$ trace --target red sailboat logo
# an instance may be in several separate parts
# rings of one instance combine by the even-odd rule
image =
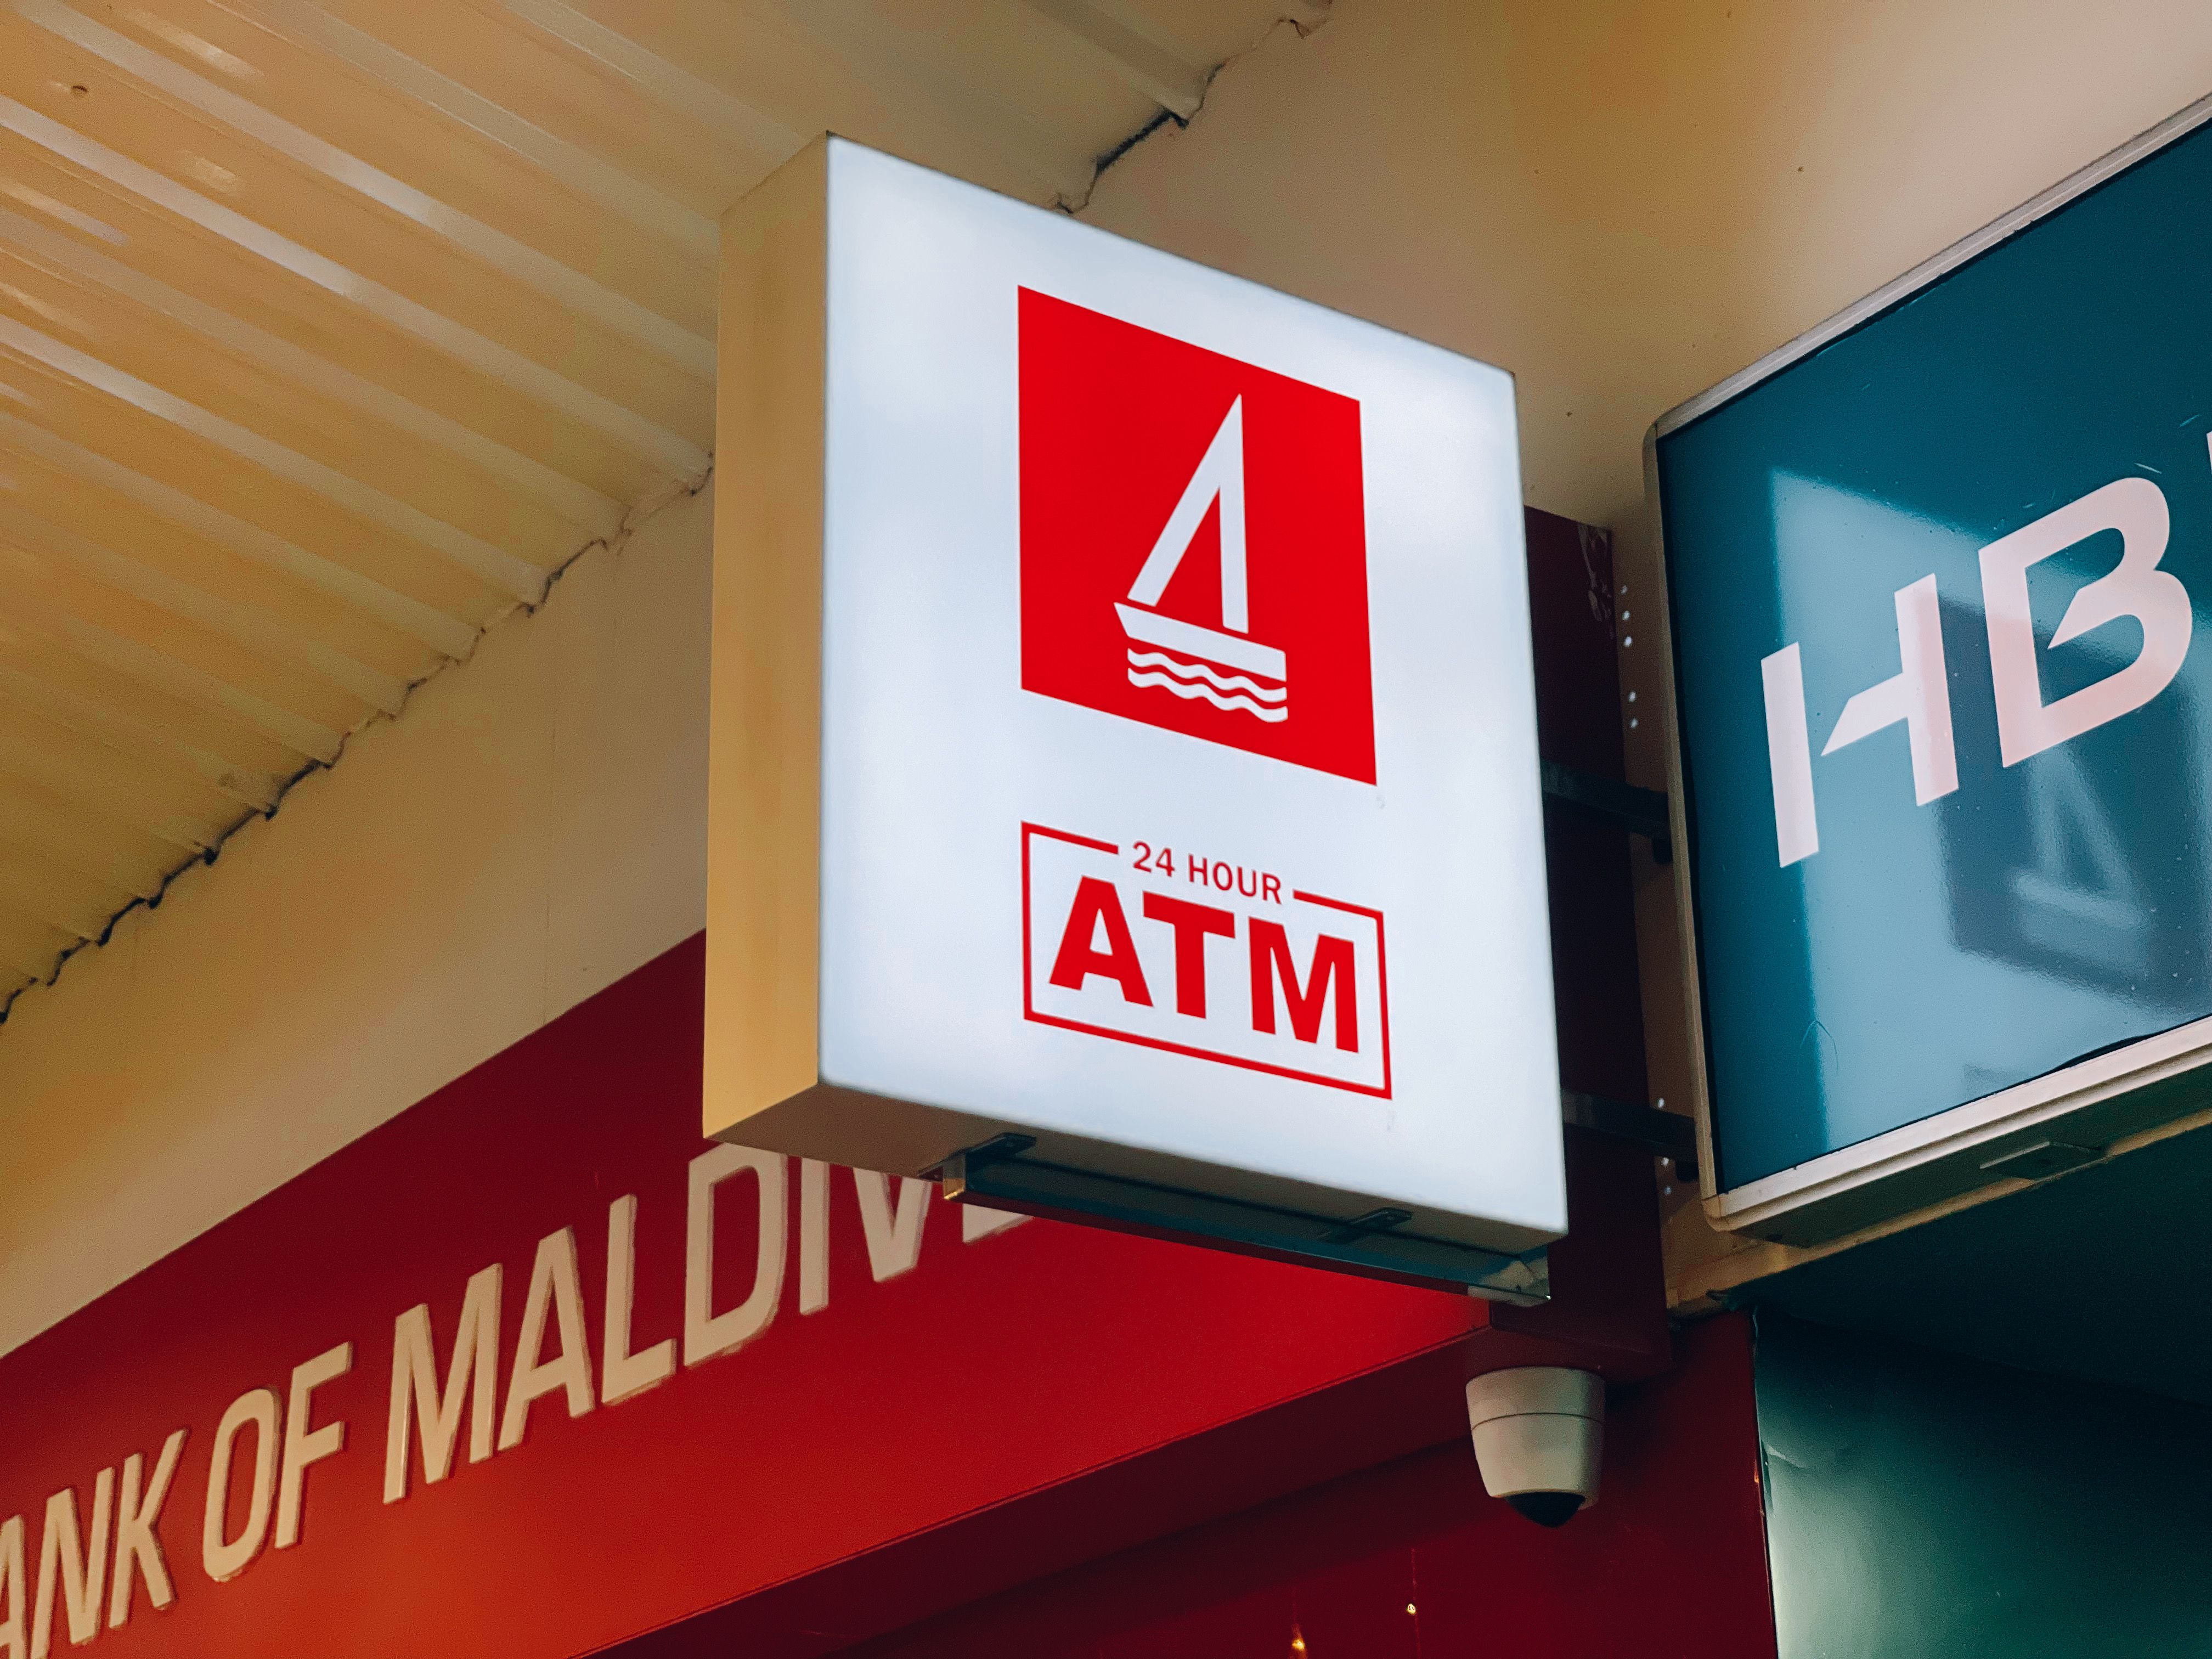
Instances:
[[[1354,398],[1026,289],[1020,293],[1020,684],[1025,690],[1202,741],[1372,785],[1376,775],[1360,405]],[[1293,659],[1299,672],[1295,719],[1287,675]]]
[[[1286,653],[1250,638],[1247,580],[1243,403],[1241,395],[1231,404],[1171,511],[1124,602],[1114,605],[1127,637],[1129,683],[1276,724],[1288,720]],[[1164,615],[1154,608],[1179,568],[1208,511],[1218,501],[1220,629],[1214,629]]]

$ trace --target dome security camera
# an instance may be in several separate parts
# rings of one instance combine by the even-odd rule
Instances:
[[[1596,1499],[1603,1439],[1604,1391],[1603,1380],[1593,1372],[1559,1367],[1522,1367],[1492,1371],[1468,1381],[1466,1392],[1474,1447],[1487,1493],[1505,1499],[1518,1513],[1549,1528],[1563,1525],[1583,1507]]]

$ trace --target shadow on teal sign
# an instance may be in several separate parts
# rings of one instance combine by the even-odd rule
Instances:
[[[2212,1510],[2203,1496],[2212,1473],[2212,1410],[2145,1395],[2072,1382],[1763,1315],[1757,1324],[1756,1389],[1779,1659],[2179,1659],[2212,1653]]]
[[[2212,129],[2202,127],[1855,330],[1658,441],[1717,1177],[1731,1188],[2051,1072],[2075,1060],[2212,1013],[2207,825],[2212,825],[2212,644],[2197,637],[2212,590]]]

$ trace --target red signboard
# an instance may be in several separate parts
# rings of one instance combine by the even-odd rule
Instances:
[[[1376,781],[1359,404],[1354,399],[1026,289],[1019,294],[1022,684],[1028,690],[1366,783]]]
[[[1449,1435],[1457,1407],[1454,1347],[1488,1321],[1468,1299],[1033,1220],[987,1234],[927,1187],[711,1146],[698,1139],[701,951],[696,939],[566,1015],[0,1361],[0,1656],[73,1651],[210,1659],[549,1659],[580,1654],[852,1564],[987,1516],[1022,1515],[1018,1501],[1119,1467],[1139,1475],[1081,1505],[1090,1545],[1112,1547],[1200,1516],[1147,1471],[1161,1447],[1189,1446],[1226,1506]],[[1443,1363],[1359,1431],[1302,1449],[1220,1439],[1230,1426],[1342,1395],[1346,1379],[1394,1376],[1425,1352]],[[892,1614],[908,1618],[1012,1581],[988,1572],[1050,1566],[1029,1537],[957,1572],[915,1568]],[[883,1614],[851,1602],[812,1609],[776,1650],[823,1650],[884,1627]]]

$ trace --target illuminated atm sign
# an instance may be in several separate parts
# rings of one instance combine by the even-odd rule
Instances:
[[[1669,583],[1707,1127],[1708,1209],[1720,1221],[1785,1237],[1819,1238],[2008,1176],[2049,1174],[2177,1109],[2159,1084],[2212,1059],[2212,656],[2193,647],[2196,615],[2212,598],[2212,337],[2200,295],[2212,258],[2212,143],[2196,108],[1658,425],[1654,440]]]
[[[797,159],[729,216],[722,323],[724,452],[748,458],[718,484],[705,1127],[734,1143],[912,1176],[940,1171],[951,1194],[1531,1300],[1543,1294],[1542,1250],[1566,1225],[1524,556],[1511,381],[1497,369],[835,140]]]
[[[1374,908],[1287,887],[1280,876],[1139,841],[1127,847],[1027,824],[1024,852],[1025,1018],[1034,1021],[1385,1098],[1391,1093],[1383,915]]]

